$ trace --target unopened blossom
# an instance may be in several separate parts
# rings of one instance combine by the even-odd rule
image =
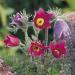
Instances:
[[[14,47],[19,45],[20,43],[20,42],[19,38],[13,35],[9,35],[7,36],[6,36],[4,40],[4,44],[8,47]]]
[[[22,23],[23,15],[21,13],[17,12],[15,16],[14,14],[12,21],[12,24],[17,25],[21,25]]]

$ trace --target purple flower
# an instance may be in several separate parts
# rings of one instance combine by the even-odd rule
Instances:
[[[59,39],[63,38],[62,39],[69,36],[71,32],[70,33],[70,28],[69,27],[65,21],[61,19],[58,19],[55,24],[54,27],[54,32],[55,38]]]
[[[21,13],[15,13],[17,14],[13,17],[12,24],[19,25],[23,24],[22,23],[22,21],[23,17]]]

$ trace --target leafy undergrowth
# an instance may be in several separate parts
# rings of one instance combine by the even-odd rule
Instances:
[[[61,65],[61,61],[55,61],[51,64],[48,63],[51,63],[52,57],[52,55],[50,58],[50,54],[48,54],[45,60],[46,62],[46,64],[44,65],[39,61],[41,60],[36,60],[38,63],[36,65],[33,63],[31,63],[31,61],[28,55],[26,55],[23,53],[18,53],[16,48],[9,48],[11,49],[7,48],[6,49],[0,50],[0,56],[3,60],[4,58],[5,63],[6,63],[12,67],[12,68],[16,73],[16,75],[60,75]],[[68,69],[68,64],[67,67],[65,69],[69,70]]]

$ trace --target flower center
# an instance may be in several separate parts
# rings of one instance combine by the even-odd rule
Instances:
[[[55,51],[56,51],[58,55],[60,53],[59,50],[56,49]]]
[[[37,46],[33,46],[33,50],[38,52],[39,50],[40,52],[41,48]]]
[[[42,18],[38,18],[36,21],[37,26],[42,26],[44,23],[44,19]]]

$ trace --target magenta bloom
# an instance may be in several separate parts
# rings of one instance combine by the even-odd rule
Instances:
[[[35,26],[40,29],[51,28],[51,23],[50,22],[53,15],[53,13],[49,12],[51,13],[47,12],[41,8],[35,13],[35,15],[33,21]]]
[[[61,39],[62,38],[69,37],[70,33],[71,33],[70,30],[69,26],[67,24],[64,20],[60,19],[58,19],[55,24],[54,27],[54,32],[55,38]]]
[[[4,41],[5,45],[8,47],[14,47],[19,45],[20,44],[20,40],[15,36],[13,35],[10,35],[6,36],[6,37]]]
[[[65,41],[60,41],[62,42],[58,41],[55,45],[52,41],[49,46],[51,50],[54,57],[59,58],[63,55],[67,53],[66,52],[67,48],[65,47],[66,43]]]
[[[41,56],[44,54],[44,49],[45,49],[44,45],[40,42],[33,41],[32,43],[31,41],[31,44],[29,48],[29,54],[34,57]]]
[[[22,24],[22,20],[23,18],[22,14],[18,13],[15,13],[17,14],[13,17],[12,24],[18,25]]]

